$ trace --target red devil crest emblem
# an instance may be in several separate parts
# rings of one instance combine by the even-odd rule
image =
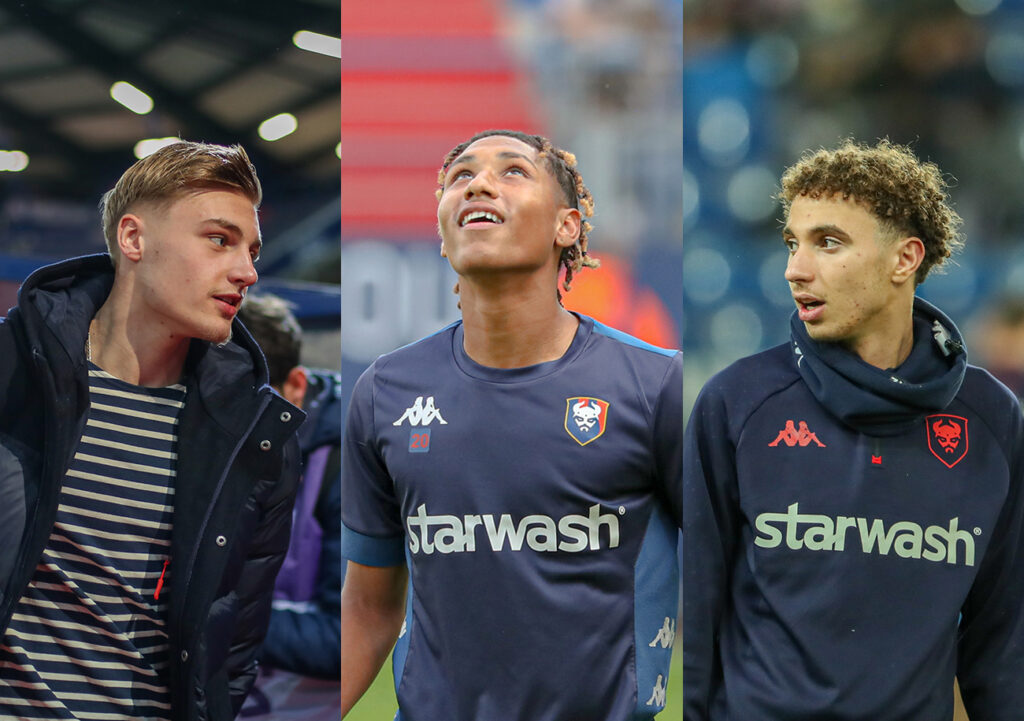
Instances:
[[[964,458],[968,451],[969,441],[967,425],[969,421],[963,417],[946,414],[936,414],[926,417],[929,449],[942,463],[951,468]]]

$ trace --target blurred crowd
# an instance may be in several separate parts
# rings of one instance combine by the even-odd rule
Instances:
[[[833,146],[845,136],[870,143],[882,137],[911,146],[920,157],[935,161],[948,177],[955,209],[963,216],[967,248],[947,273],[927,280],[919,294],[940,303],[966,331],[992,317],[988,310],[1003,305],[1003,296],[1024,293],[1024,220],[1020,200],[1024,195],[1024,3],[1019,0],[908,0],[898,3],[866,0],[684,0],[684,346],[687,350],[687,395],[691,398],[706,378],[735,358],[784,340],[792,305],[782,273],[786,261],[779,234],[780,206],[773,200],[781,171],[807,149]],[[988,351],[983,339],[976,341],[979,361]]]

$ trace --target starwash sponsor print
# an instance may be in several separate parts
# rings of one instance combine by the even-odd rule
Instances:
[[[817,344],[795,329],[792,342],[742,360],[712,378],[701,391],[688,424],[685,443],[684,716],[686,721],[784,718],[790,721],[926,721],[953,716],[953,677],[957,675],[970,717],[994,721],[1019,720],[1024,701],[1024,628],[1024,554],[1018,553],[1021,539],[1024,429],[1017,399],[985,371],[968,365],[954,325],[936,309],[918,300],[915,306],[915,343],[909,359],[897,369],[879,370],[828,344]]]
[[[410,585],[405,622],[393,655],[400,721],[431,721],[443,718],[483,721],[614,721],[650,719],[663,707],[668,694],[682,691],[666,687],[679,603],[677,545],[681,523],[681,355],[645,344],[582,316],[576,336],[562,359],[525,368],[495,369],[478,365],[464,353],[461,323],[378,359],[356,382],[347,425],[343,482],[343,554],[368,566],[409,565]]]

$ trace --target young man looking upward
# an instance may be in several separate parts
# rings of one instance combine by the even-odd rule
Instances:
[[[232,720],[254,678],[256,653],[266,630],[274,578],[286,550],[298,467],[294,436],[303,414],[270,390],[264,357],[234,316],[247,289],[258,279],[254,266],[261,244],[257,212],[262,189],[243,148],[180,142],[135,163],[102,199],[103,221],[109,253],[78,258],[37,270],[21,286],[18,304],[0,326],[0,578],[0,715],[6,718]]]
[[[350,560],[342,597],[342,709],[345,713],[369,685],[395,641],[394,670],[401,720],[471,719],[475,721],[620,721],[650,718],[663,707],[678,601],[676,546],[681,518],[681,354],[650,346],[561,307],[558,289],[559,268],[566,267],[566,284],[581,267],[597,265],[586,255],[591,198],[575,168],[575,159],[538,136],[491,130],[455,147],[445,159],[440,176],[438,221],[443,253],[457,273],[462,320],[434,335],[378,359],[355,385],[344,444],[343,501],[343,554]]]
[[[916,286],[960,246],[959,218],[948,204],[945,184],[935,164],[919,162],[909,149],[883,141],[871,147],[848,141],[835,150],[807,154],[782,176],[783,240],[790,253],[785,276],[796,304],[789,343],[742,360],[711,379],[698,398],[685,435],[684,700],[686,721],[737,719],[924,721],[953,717],[953,675],[957,675],[970,717],[990,721],[1019,718],[1024,699],[1024,556],[1021,552],[1022,421],[1017,400],[985,371],[968,365],[960,333],[949,318],[914,294]]]

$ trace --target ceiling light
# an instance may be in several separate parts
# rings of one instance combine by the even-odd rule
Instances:
[[[22,151],[18,150],[8,151],[0,150],[0,171],[17,172],[23,171],[27,168],[29,161],[28,155]]]
[[[180,138],[176,137],[165,137],[161,138],[156,138],[144,139],[137,142],[134,147],[135,158],[142,159],[162,148],[175,143],[182,142]]]
[[[152,111],[154,104],[151,97],[129,83],[122,81],[118,81],[113,84],[110,89],[110,94],[113,99],[135,113],[142,115],[147,114]]]
[[[297,128],[297,121],[294,115],[290,113],[281,113],[265,120],[258,126],[258,133],[262,139],[273,142],[280,139],[294,132]]]
[[[341,40],[340,38],[304,30],[300,30],[293,35],[293,43],[299,48],[304,50],[337,58],[341,58]]]

